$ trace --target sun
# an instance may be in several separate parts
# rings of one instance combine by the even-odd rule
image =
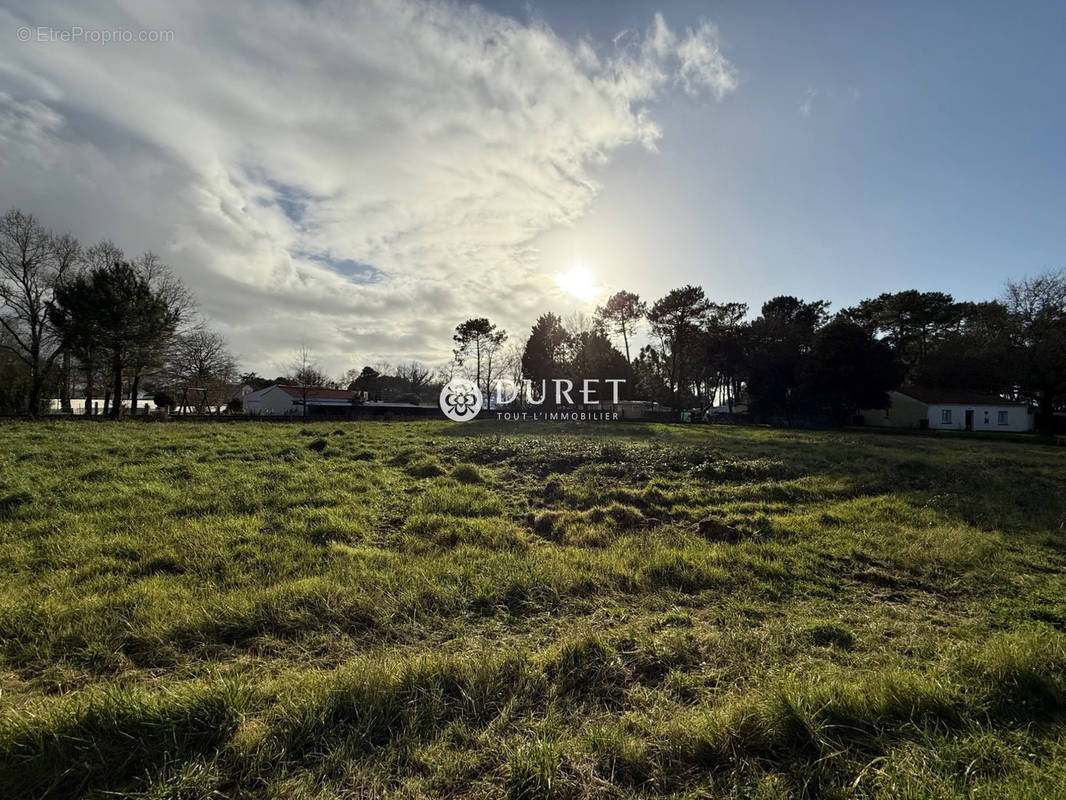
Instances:
[[[556,284],[567,293],[584,302],[590,302],[600,294],[601,288],[597,285],[594,277],[591,272],[581,265],[574,265],[568,272],[556,274]]]

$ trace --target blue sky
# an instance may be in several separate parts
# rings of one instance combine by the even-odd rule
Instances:
[[[1006,280],[1065,264],[1062,187],[1066,182],[1066,4],[846,2],[491,2],[482,6],[450,0],[271,1],[261,0],[52,0],[40,3],[0,2],[0,208],[20,207],[87,243],[111,238],[133,256],[152,249],[196,292],[206,321],[226,335],[243,365],[274,376],[306,344],[329,372],[415,358],[436,367],[449,360],[454,325],[474,315],[494,319],[519,346],[539,313],[589,313],[608,293],[625,287],[653,300],[677,285],[697,282],[714,299],[759,305],[779,293],[831,300],[835,309],[880,292],[911,288],[945,290],[960,299],[995,298]],[[74,30],[130,33],[106,43],[62,36]],[[562,288],[556,279],[580,263],[587,273]]]
[[[657,6],[678,29],[707,17],[718,25],[724,51],[740,72],[739,88],[721,103],[671,97],[654,110],[663,131],[658,154],[634,150],[621,155],[600,175],[604,188],[589,214],[568,231],[547,234],[540,242],[546,267],[572,257],[606,273],[625,275],[653,295],[664,283],[701,282],[714,297],[743,299],[755,306],[776,292],[829,298],[837,308],[878,292],[912,288],[945,290],[963,299],[998,296],[1005,278],[1066,264],[1066,213],[1062,192],[1066,177],[1066,7],[1063,3],[903,3],[675,2]],[[601,36],[646,23],[648,4],[535,2],[489,4],[521,18],[539,14],[560,36]]]

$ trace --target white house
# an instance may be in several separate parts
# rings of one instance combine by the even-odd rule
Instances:
[[[341,411],[351,408],[352,404],[366,399],[366,393],[344,390],[315,387],[285,386],[276,384],[257,391],[250,392],[242,397],[245,413],[252,415],[289,416],[305,416],[316,413],[330,413],[330,409]]]
[[[968,431],[1033,431],[1035,419],[1026,404],[1008,400],[992,394],[966,390],[934,389],[911,386],[906,386],[889,393],[892,402],[889,409],[862,410],[864,424],[877,427],[902,427]]]

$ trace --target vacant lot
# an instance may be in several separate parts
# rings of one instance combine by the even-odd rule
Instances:
[[[1025,442],[697,427],[594,425],[583,427],[418,423],[184,425],[60,423],[0,426],[0,795],[7,797],[430,797],[1053,797],[1066,783],[1066,452]]]

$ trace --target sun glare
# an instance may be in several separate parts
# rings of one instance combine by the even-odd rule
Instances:
[[[575,265],[568,272],[556,274],[556,284],[566,292],[584,302],[589,302],[596,298],[600,292],[600,288],[596,283],[592,274],[584,267],[580,265]]]

